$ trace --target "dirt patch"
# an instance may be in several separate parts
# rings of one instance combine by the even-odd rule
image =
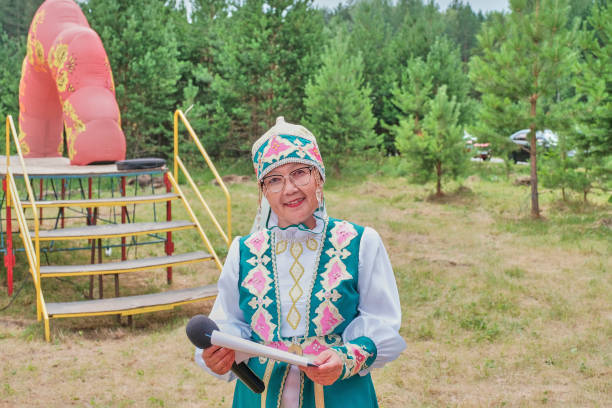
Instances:
[[[228,185],[235,184],[242,184],[249,183],[253,181],[252,177],[248,176],[242,175],[229,174],[231,175],[226,175],[221,177],[222,181],[226,184]],[[214,185],[218,186],[219,184],[215,178],[211,182],[212,185]]]
[[[443,192],[439,195],[435,193],[427,196],[427,201],[429,202],[441,204],[465,204],[469,202],[474,198],[474,194],[472,190],[466,186],[460,186],[457,190],[450,192]]]
[[[6,329],[10,329],[27,327],[29,325],[36,323],[36,320],[20,319],[8,317],[0,317],[0,326],[1,326]]]

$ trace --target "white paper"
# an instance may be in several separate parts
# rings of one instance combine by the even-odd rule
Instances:
[[[215,345],[232,349],[238,352],[236,356],[236,362],[240,362],[252,356],[260,356],[275,360],[284,362],[298,366],[305,366],[312,365],[311,359],[305,356],[300,356],[284,351],[257,343],[222,332],[214,330],[211,337],[211,343]]]

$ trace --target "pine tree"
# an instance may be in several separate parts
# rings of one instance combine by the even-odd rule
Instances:
[[[172,148],[172,115],[182,94],[177,87],[182,67],[177,48],[177,40],[171,24],[166,24],[171,18],[171,8],[165,6],[163,2],[143,0],[134,0],[127,2],[120,0],[91,0],[81,5],[92,28],[99,34],[110,61],[116,88],[116,96],[121,115],[122,126],[129,148],[127,152],[128,157],[142,157],[146,155],[168,155]]]
[[[245,0],[234,9],[222,28],[224,35],[215,59],[217,70],[212,86],[218,97],[219,102],[213,120],[228,123],[227,135],[218,135],[223,153],[230,156],[243,155],[250,151],[251,143],[272,124],[277,116],[283,116],[289,121],[298,121],[304,114],[303,101],[306,83],[320,65],[319,56],[320,48],[323,43],[323,21],[321,13],[312,8],[312,0]]]
[[[573,31],[567,29],[568,4],[566,0],[510,0],[511,13],[506,17],[492,18],[478,37],[482,55],[473,57],[470,63],[470,74],[477,91],[483,94],[479,121],[480,125],[479,136],[486,134],[493,139],[507,138],[508,128],[519,129],[530,127],[530,157],[531,213],[534,218],[540,217],[538,191],[536,130],[556,129],[561,120],[560,116],[565,110],[556,108],[561,87],[568,82],[567,77],[575,60],[575,54],[572,47]],[[500,141],[499,145],[508,146],[508,142]]]
[[[481,12],[475,13],[467,2],[465,3],[461,0],[453,0],[444,13],[444,18],[446,29],[445,31],[449,38],[459,45],[461,52],[462,61],[467,62],[472,54],[472,50],[477,46],[477,40],[476,36],[484,20],[484,17]]]
[[[577,150],[577,158],[584,171],[584,176],[587,180],[583,190],[585,200],[589,189],[593,184],[598,183],[606,189],[610,190],[612,179],[612,10],[612,5],[603,6],[595,5],[582,33],[581,46],[584,58],[580,66],[576,80],[577,91],[584,102],[584,107],[579,112],[579,132],[574,136]]]
[[[363,84],[363,60],[359,53],[355,54],[351,48],[345,30],[339,30],[329,45],[325,47],[322,57],[322,66],[315,76],[313,81],[309,82],[306,88],[306,98],[304,102],[306,107],[305,124],[317,137],[322,154],[326,161],[332,165],[336,172],[341,171],[341,160],[357,153],[364,154],[363,150],[375,147],[380,143],[380,138],[373,130],[376,121],[372,112],[372,104],[370,100],[370,89]]]
[[[216,157],[220,156],[223,149],[224,138],[229,132],[230,121],[221,108],[220,96],[214,85],[215,76],[217,69],[215,57],[218,53],[224,34],[223,28],[228,16],[229,3],[224,0],[177,0],[178,4],[175,11],[172,15],[178,43],[179,58],[182,63],[181,77],[176,88],[183,91],[179,96],[178,108],[182,109],[209,155]],[[200,154],[196,146],[192,143],[183,143],[180,148],[181,157],[188,162],[192,157],[199,161]],[[185,6],[184,2],[189,2],[189,7]],[[187,133],[180,133],[186,137]]]
[[[0,27],[10,38],[21,38],[27,36],[32,19],[36,11],[43,2],[45,0],[3,0],[0,4]]]
[[[447,86],[447,93],[450,98],[454,97],[460,105],[459,123],[463,125],[470,122],[472,114],[472,103],[469,98],[469,94],[471,86],[469,79],[465,71],[465,66],[462,61],[459,47],[446,37],[442,36],[436,39],[429,52],[426,59],[426,66],[432,77],[434,94],[436,94],[439,87],[443,85]]]
[[[356,3],[351,12],[352,24],[350,34],[350,47],[361,53],[364,65],[364,79],[372,91],[371,98],[373,105],[373,112],[377,122],[375,129],[378,134],[383,134],[382,123],[393,121],[395,115],[395,111],[390,101],[393,84],[398,78],[399,71],[394,65],[393,51],[391,46],[393,35],[392,27],[390,23],[393,10],[390,0],[370,0]],[[386,150],[393,150],[393,140],[386,136],[384,143]]]
[[[463,65],[458,48],[449,40],[445,37],[439,37],[432,46],[425,60],[419,57],[411,58],[407,63],[407,67],[403,73],[400,82],[401,86],[396,86],[393,90],[393,103],[398,112],[397,117],[401,119],[408,116],[413,116],[415,123],[415,131],[420,132],[420,121],[422,121],[429,109],[428,104],[430,99],[433,99],[440,87],[445,86],[447,95],[451,98],[455,98],[458,102],[460,111],[458,121],[461,126],[465,126],[470,120],[472,115],[471,108],[473,103],[469,97],[470,82],[467,76],[463,71]],[[390,123],[386,125],[393,133],[394,125]]]
[[[34,14],[44,0],[5,0],[0,3],[0,62],[0,90],[0,116],[3,120],[10,113],[16,122],[19,112],[19,85],[21,74],[22,63],[26,53],[26,41],[29,28]]]
[[[396,58],[396,63],[401,70],[405,66],[406,62],[415,57],[425,58],[434,43],[439,36],[445,32],[445,25],[443,17],[435,3],[431,1],[424,5],[422,0],[400,0],[396,6],[397,14],[404,17],[402,23],[396,31],[392,44],[393,54]]]
[[[433,76],[425,62],[420,58],[412,58],[402,76],[402,87],[395,87],[393,90],[393,97],[392,102],[399,112],[398,116],[400,125],[403,118],[411,117],[414,122],[414,131],[418,134],[421,130],[421,123],[429,109],[428,105],[430,101],[435,93],[433,81]],[[388,126],[392,134],[397,134],[394,131],[395,125]]]
[[[469,159],[465,151],[462,136],[462,128],[459,124],[460,105],[456,101],[455,97],[449,98],[446,91],[447,87],[443,85],[438,90],[436,96],[427,103],[428,110],[419,129],[416,128],[414,116],[402,119],[396,129],[396,143],[398,149],[412,169],[414,178],[418,181],[426,182],[432,179],[436,181],[436,196],[443,196],[442,187],[443,179],[455,179],[464,172]]]
[[[17,121],[19,110],[19,85],[21,74],[21,66],[26,53],[26,36],[10,38],[6,33],[0,31],[0,59],[2,63],[0,66],[0,88],[2,91],[0,94],[0,117],[4,120],[7,115],[12,115],[14,120]]]
[[[575,156],[569,157],[564,147],[547,152],[542,158],[541,175],[542,186],[549,188],[560,188],[563,200],[567,201],[567,189],[581,192],[585,192],[585,196],[591,185],[588,175],[580,165]],[[561,140],[566,139],[562,135]]]

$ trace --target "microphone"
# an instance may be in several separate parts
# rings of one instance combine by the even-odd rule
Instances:
[[[187,336],[194,345],[202,350],[212,346],[211,339],[212,332],[219,329],[216,323],[211,319],[203,315],[196,315],[189,320],[186,329]],[[255,393],[261,393],[265,390],[265,385],[261,379],[243,362],[237,365],[235,361],[232,365],[231,370],[241,381]]]

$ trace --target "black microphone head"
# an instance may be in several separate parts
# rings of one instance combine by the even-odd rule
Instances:
[[[198,348],[203,349],[210,347],[211,343],[210,337],[214,329],[215,330],[219,330],[217,324],[211,319],[204,315],[199,314],[191,318],[186,327],[186,333],[191,342]]]

